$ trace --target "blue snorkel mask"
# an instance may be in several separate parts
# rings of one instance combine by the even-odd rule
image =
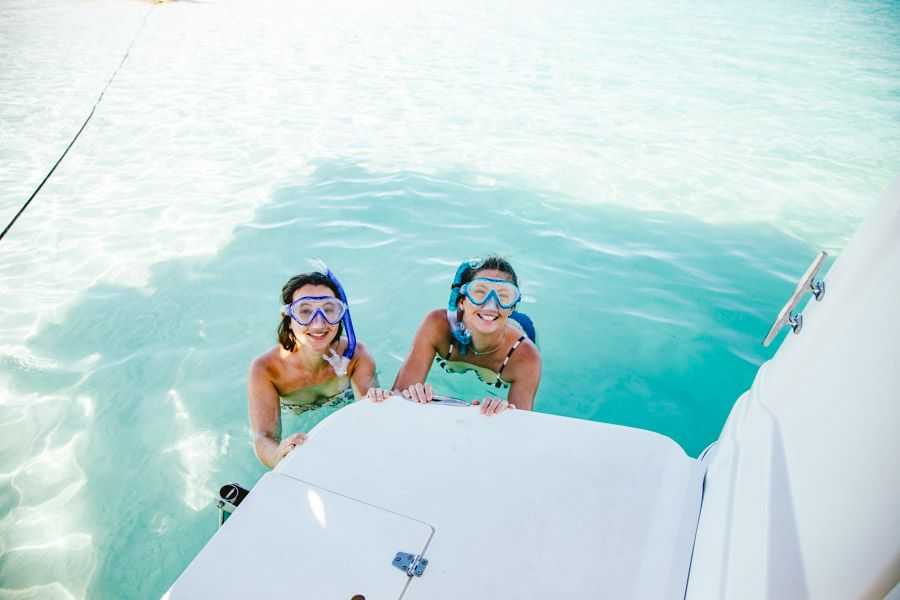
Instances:
[[[342,355],[338,355],[334,349],[330,349],[328,354],[322,354],[323,359],[331,365],[338,377],[342,377],[346,375],[347,369],[355,351],[356,345],[356,340],[349,308],[345,291],[337,278],[331,270],[320,259],[313,259],[311,262],[315,268],[327,276],[337,289],[339,298],[343,304],[347,307],[342,317],[341,322],[347,334],[348,342],[346,349]]]

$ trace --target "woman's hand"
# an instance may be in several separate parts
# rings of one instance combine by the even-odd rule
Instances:
[[[279,461],[289,454],[291,452],[298,446],[303,444],[309,437],[303,433],[295,433],[282,440],[277,449],[277,454],[279,458]]]
[[[471,405],[480,405],[480,412],[487,416],[498,414],[508,409],[515,409],[516,406],[503,399],[496,397],[487,397],[482,400],[474,400]]]
[[[431,401],[433,397],[433,392],[432,385],[427,383],[417,383],[410,386],[406,389],[402,390],[402,395],[408,399],[418,403],[427,403]]]
[[[377,387],[370,387],[366,393],[365,398],[373,402],[378,403],[382,402],[388,398],[393,395],[393,391],[389,390],[385,390]]]

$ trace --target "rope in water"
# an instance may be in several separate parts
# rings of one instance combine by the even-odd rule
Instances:
[[[119,71],[124,64],[128,57],[132,48],[143,30],[149,16],[155,5],[151,5],[146,14],[137,32],[128,47],[122,59],[109,80],[103,88],[97,100],[93,106],[89,114],[73,138],[69,143],[59,158],[28,199],[0,234],[1,241],[31,203],[55,171],[79,137],[93,116],[105,93],[116,77]]]

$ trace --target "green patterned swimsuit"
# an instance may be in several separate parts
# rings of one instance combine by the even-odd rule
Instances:
[[[291,412],[296,415],[323,407],[343,407],[356,400],[348,377],[339,378],[340,391],[332,395],[316,394],[318,390],[334,384],[330,381],[325,383],[301,388],[280,396],[281,408]]]

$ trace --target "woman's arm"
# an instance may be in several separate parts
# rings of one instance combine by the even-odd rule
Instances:
[[[396,394],[406,392],[412,399],[422,402],[430,401],[432,394],[430,385],[424,384],[440,342],[446,338],[449,333],[449,326],[446,319],[446,311],[442,309],[437,309],[427,314],[416,333],[409,353],[399,371],[392,388]]]
[[[486,397],[482,400],[472,402],[480,406],[480,412],[487,416],[501,413],[508,408],[518,408],[526,410],[533,410],[534,401],[541,374],[541,357],[533,343],[526,346],[521,346],[516,351],[515,355],[518,359],[515,364],[517,368],[512,368],[512,362],[507,367],[506,372],[510,386],[507,401],[497,397]]]
[[[505,371],[510,380],[510,387],[508,395],[509,403],[519,409],[533,410],[535,396],[537,391],[541,376],[542,362],[540,354],[536,347],[533,343],[529,342],[521,345],[515,352]]]
[[[355,398],[358,399],[365,397],[370,389],[379,387],[374,358],[367,348],[361,343],[357,343],[356,348],[351,366],[351,383]]]
[[[266,357],[262,355],[251,364],[248,380],[249,414],[253,435],[254,450],[260,461],[269,468],[274,468],[282,458],[306,440],[306,435],[298,432],[281,441],[280,403],[277,390],[270,377]]]

